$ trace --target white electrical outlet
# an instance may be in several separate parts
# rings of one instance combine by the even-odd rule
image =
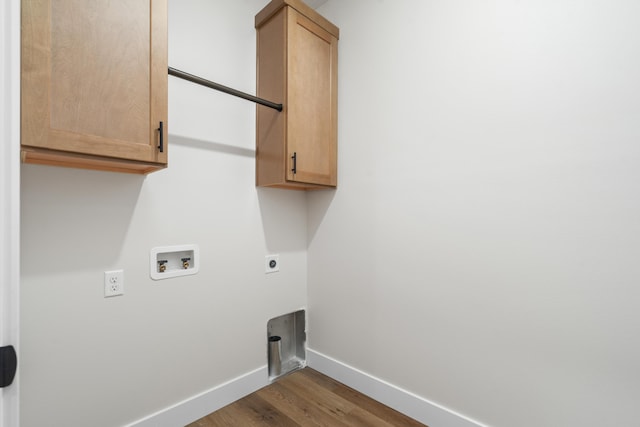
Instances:
[[[267,255],[265,258],[265,272],[267,273],[271,273],[278,272],[280,267],[279,262],[279,256],[278,254],[274,254],[272,255]]]
[[[104,296],[109,297],[123,295],[124,291],[124,285],[123,270],[117,270],[113,271],[104,271]]]

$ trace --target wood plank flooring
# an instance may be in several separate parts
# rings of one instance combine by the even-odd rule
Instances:
[[[284,377],[269,385],[187,426],[188,427],[208,427],[237,426],[248,427],[267,426],[290,427],[308,426],[347,427],[426,427],[426,426],[310,368],[305,368]]]

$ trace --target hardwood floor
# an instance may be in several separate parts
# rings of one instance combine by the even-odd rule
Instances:
[[[424,427],[426,426],[310,368],[306,368],[288,375],[269,385],[187,426],[188,427],[206,427],[239,426],[245,427],[262,426],[294,427],[302,426],[353,427],[361,426],[374,427],[400,426],[405,427]]]

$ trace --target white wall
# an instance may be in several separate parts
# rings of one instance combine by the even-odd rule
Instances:
[[[266,364],[266,327],[268,319],[306,306],[306,198],[304,193],[254,188],[255,104],[169,77],[169,168],[144,177],[140,176],[29,165],[22,166],[22,313],[21,408],[22,426],[115,426],[132,422]],[[225,1],[169,1],[169,62],[171,66],[254,94],[255,90],[255,44],[254,15],[266,4],[267,0]],[[199,275],[154,282],[149,278],[148,259],[152,246],[199,243],[202,257]],[[124,268],[125,295],[103,299],[103,271]],[[268,253],[280,253],[281,271],[267,277],[264,273],[264,256]]]
[[[640,56],[640,3],[632,0],[490,1],[331,0],[319,10],[341,28],[339,69],[339,191],[309,195],[309,336],[311,348],[488,425],[500,427],[637,425],[640,396],[640,315],[640,167]]]

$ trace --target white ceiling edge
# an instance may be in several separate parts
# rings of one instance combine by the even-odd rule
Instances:
[[[305,0],[305,3],[311,7],[315,9],[316,9],[327,2],[329,0]]]

